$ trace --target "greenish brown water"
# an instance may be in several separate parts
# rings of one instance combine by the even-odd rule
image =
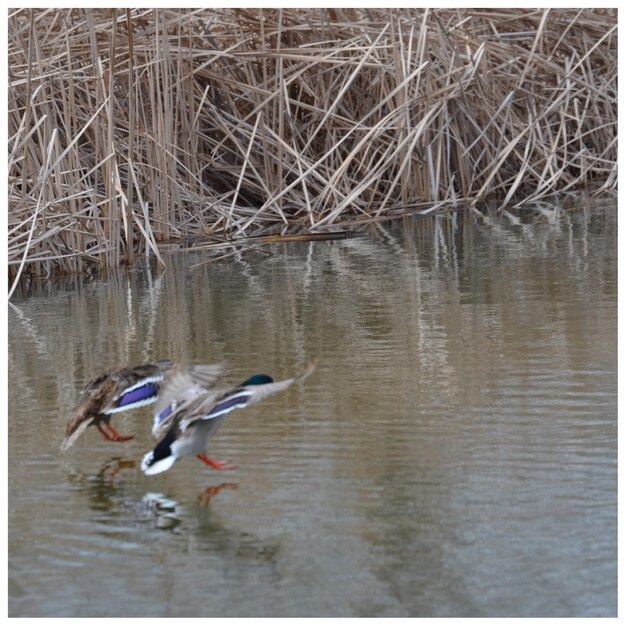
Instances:
[[[271,247],[269,257],[253,252],[191,270],[187,267],[206,258],[200,253],[173,254],[163,275],[138,270],[101,280],[70,279],[22,290],[9,306],[9,616],[614,616],[617,612],[617,352],[616,207],[597,205],[584,210],[532,212],[517,216],[412,218],[366,228],[361,238]],[[228,361],[233,384],[258,371],[280,378],[299,372],[312,357],[319,357],[318,369],[307,381],[254,407],[231,414],[212,444],[211,456],[232,460],[239,467],[234,472],[215,472],[188,458],[163,475],[144,477],[135,464],[152,445],[149,408],[115,417],[114,425],[137,439],[115,445],[90,428],[67,454],[59,453],[65,422],[85,381],[109,367],[167,357],[193,362]]]

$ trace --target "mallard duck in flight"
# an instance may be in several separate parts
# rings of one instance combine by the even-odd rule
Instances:
[[[294,383],[300,381],[313,372],[316,365],[315,361],[308,366],[306,370],[296,377],[276,382],[269,376],[262,374],[254,375],[238,386],[227,389],[209,389],[195,382],[187,369],[181,367],[173,368],[168,374],[154,409],[153,436],[162,438],[153,450],[144,455],[141,465],[143,472],[148,475],[154,475],[168,470],[178,459],[195,456],[211,467],[218,470],[235,469],[223,462],[210,459],[207,455],[208,440],[218,429],[228,413],[235,409],[251,405],[287,388]]]

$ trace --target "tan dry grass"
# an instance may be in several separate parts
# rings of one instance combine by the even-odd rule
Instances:
[[[244,9],[153,10],[19,9],[9,15],[9,275],[83,271],[92,264],[111,268],[149,250],[158,255],[159,241],[206,235],[222,241],[262,234],[277,226],[293,232],[324,229],[348,221],[415,210],[476,206],[494,197],[504,206],[518,205],[598,180],[604,190],[617,186],[617,10],[531,9],[468,10]]]

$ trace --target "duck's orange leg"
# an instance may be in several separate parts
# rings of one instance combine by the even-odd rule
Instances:
[[[109,441],[113,441],[114,440],[102,427],[100,423],[97,423],[96,425],[98,429],[105,439]]]
[[[233,465],[228,465],[226,461],[218,461],[210,459],[206,454],[198,454],[197,458],[214,469],[219,470],[233,470],[237,467]]]
[[[104,423],[112,435],[113,437],[113,441],[117,441],[119,442],[134,439],[135,435],[130,435],[126,436],[121,434],[109,423]]]
[[[107,433],[98,422],[97,427],[98,429],[105,438],[110,441],[121,442],[130,440],[134,438],[134,435],[126,436],[122,435],[109,423],[104,422],[109,432]]]

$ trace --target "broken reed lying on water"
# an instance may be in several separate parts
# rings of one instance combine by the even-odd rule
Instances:
[[[613,9],[436,9],[16,9],[9,16],[9,273],[14,279],[24,270],[37,275],[81,271],[88,265],[116,266],[147,250],[158,256],[159,241],[210,234],[230,240],[262,234],[277,226],[290,231],[316,230],[351,220],[394,214],[408,207],[428,208],[480,206],[487,198],[497,198],[502,206],[520,204],[596,181],[604,191],[616,187],[617,59],[617,12]]]

